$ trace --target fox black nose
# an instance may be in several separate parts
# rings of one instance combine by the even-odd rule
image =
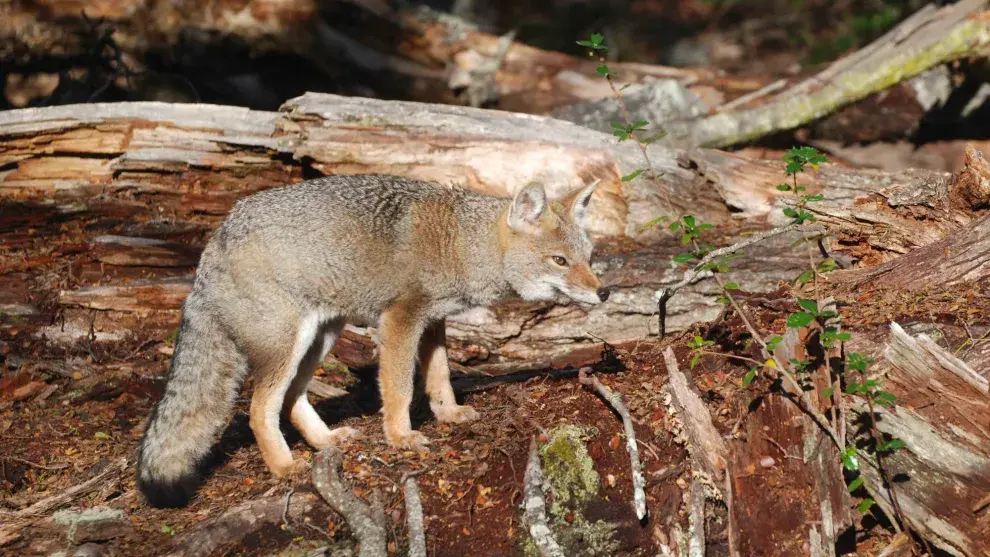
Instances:
[[[602,287],[597,290],[597,294],[599,298],[602,302],[604,302],[608,299],[610,292],[606,287]]]

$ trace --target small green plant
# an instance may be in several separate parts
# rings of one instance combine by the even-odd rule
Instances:
[[[818,370],[811,360],[791,358],[786,362],[778,362],[774,355],[784,336],[773,336],[766,342],[731,293],[740,289],[737,283],[724,281],[720,275],[728,271],[728,263],[737,256],[733,250],[715,258],[715,246],[701,243],[704,232],[713,229],[711,224],[699,222],[693,215],[677,216],[654,170],[646,146],[664,135],[663,130],[647,137],[650,123],[644,120],[633,121],[605,58],[608,51],[603,35],[597,33],[577,43],[589,49],[589,55],[598,59],[597,73],[607,80],[625,119],[610,123],[612,133],[620,142],[633,140],[639,147],[647,166],[622,177],[622,181],[627,182],[645,174],[652,180],[668,211],[667,215],[658,217],[641,226],[641,230],[664,224],[669,231],[680,234],[681,245],[690,246],[690,251],[673,256],[673,262],[680,264],[695,264],[695,271],[710,271],[721,288],[720,300],[732,306],[763,351],[764,361],[744,356],[712,352],[713,341],[695,335],[688,344],[691,354],[690,367],[694,368],[705,354],[727,357],[752,364],[742,380],[743,386],[749,387],[764,369],[770,377],[781,377],[798,392],[797,402],[831,438],[840,451],[842,466],[851,473],[849,487],[852,492],[866,481],[858,472],[861,453],[854,445],[847,445],[843,396],[864,396],[869,404],[871,421],[876,422],[874,406],[894,403],[893,395],[882,390],[878,381],[866,377],[867,359],[851,353],[843,369],[833,370],[828,352],[835,350],[836,344],[851,340],[851,334],[839,331],[840,315],[833,309],[824,305],[819,287],[819,275],[835,269],[835,260],[827,257],[817,262],[811,247],[812,238],[807,225],[817,222],[808,205],[825,199],[821,193],[810,194],[798,180],[799,175],[826,162],[826,157],[812,147],[793,147],[784,155],[785,173],[792,181],[778,185],[778,191],[794,193],[794,205],[784,208],[782,213],[792,220],[785,230],[797,228],[803,232],[802,242],[808,247],[809,268],[794,280],[801,288],[813,281],[815,298],[798,298],[799,310],[787,317],[787,327],[792,329],[809,328],[818,332],[814,337],[825,350],[823,377],[828,387],[820,394],[833,401],[831,421],[822,414],[806,391],[814,388],[813,374]],[[871,431],[872,440],[867,445],[867,456],[874,456],[883,477],[882,456],[904,446],[901,441],[882,436],[873,424]],[[844,381],[844,373],[857,370],[863,377],[861,383]],[[858,506],[862,512],[869,511],[874,500],[867,498]],[[894,492],[890,490],[899,521],[904,522]],[[661,296],[661,308],[672,293],[665,291]],[[845,382],[847,391],[843,393],[839,387]]]

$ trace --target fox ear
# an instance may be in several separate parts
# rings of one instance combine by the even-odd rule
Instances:
[[[514,198],[508,214],[508,223],[511,228],[522,229],[528,226],[536,225],[544,211],[546,206],[546,195],[543,186],[538,183],[530,183],[518,192]]]
[[[587,213],[587,209],[593,194],[601,180],[599,179],[592,183],[579,189],[573,191],[566,197],[566,206],[568,207],[571,218],[574,222],[583,226]]]

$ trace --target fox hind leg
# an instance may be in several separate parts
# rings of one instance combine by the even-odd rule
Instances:
[[[445,322],[442,320],[430,326],[424,331],[419,350],[419,360],[426,377],[426,390],[430,400],[430,407],[438,421],[446,423],[461,423],[476,420],[479,416],[478,412],[470,406],[457,404],[450,380],[450,372],[446,348]]]
[[[284,409],[288,411],[289,419],[310,445],[318,449],[342,443],[358,434],[357,430],[349,427],[342,427],[331,430],[320,417],[309,401],[306,393],[308,385],[315,370],[333,347],[343,325],[342,321],[335,319],[321,325],[310,348],[301,361],[285,397]]]
[[[250,410],[250,425],[257,441],[263,459],[273,474],[280,477],[285,476],[304,466],[301,461],[295,461],[280,429],[280,415],[286,396],[300,365],[312,346],[318,332],[320,323],[317,315],[313,313],[300,318],[281,320],[278,324],[284,326],[284,331],[294,331],[294,334],[272,334],[259,322],[253,332],[255,336],[252,343],[251,357],[256,379]],[[271,315],[268,324],[276,320]],[[295,327],[289,326],[295,320]]]

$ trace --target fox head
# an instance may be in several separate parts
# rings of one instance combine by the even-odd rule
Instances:
[[[589,262],[593,247],[586,231],[587,208],[593,193],[598,185],[598,181],[574,190],[558,200],[548,200],[543,186],[532,182],[517,193],[507,211],[504,226],[506,230],[503,270],[510,285],[523,299],[531,301],[562,301],[571,300],[584,304],[599,304],[607,299],[608,293],[597,276],[591,270]]]

